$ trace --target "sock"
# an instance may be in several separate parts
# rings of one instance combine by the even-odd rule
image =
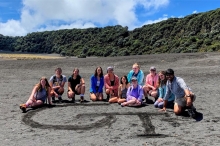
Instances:
[[[84,97],[84,94],[80,94],[81,97]]]

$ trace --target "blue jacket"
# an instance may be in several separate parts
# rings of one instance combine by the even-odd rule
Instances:
[[[90,92],[97,93],[96,91],[97,79],[93,74],[90,79],[90,85],[91,83]],[[103,93],[104,80],[104,76],[100,77],[100,83],[98,91],[99,93]]]
[[[142,70],[139,70],[137,77],[138,83],[139,85],[143,86],[144,84],[144,74]],[[129,84],[130,82],[131,84],[131,79],[134,73],[134,72],[132,69],[128,74],[127,76]]]
[[[166,91],[166,85],[162,85],[162,87],[159,87],[159,98],[165,99],[164,98]],[[175,98],[174,94],[171,94],[169,98],[168,97],[168,101],[173,101]]]

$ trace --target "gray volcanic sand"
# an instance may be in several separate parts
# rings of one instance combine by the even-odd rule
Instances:
[[[183,145],[187,146],[192,145],[204,146],[209,145],[219,145],[220,141],[220,118],[219,85],[220,77],[219,75],[220,53],[198,53],[196,54],[167,54],[123,57],[93,58],[70,58],[51,60],[0,60],[1,86],[0,90],[1,104],[0,120],[1,130],[0,135],[1,145],[19,146],[42,145],[51,145],[55,146],[64,145],[101,145],[136,145],[146,146],[153,145]],[[120,77],[127,74],[131,69],[134,62],[139,63],[146,76],[148,74],[150,66],[155,66],[158,71],[173,68],[176,76],[182,77],[185,81],[193,90],[197,96],[197,100],[194,104],[198,112],[197,117],[193,119],[184,114],[183,116],[175,116],[171,108],[166,113],[160,112],[150,104],[140,108],[125,107],[121,107],[117,104],[109,104],[106,102],[91,102],[89,99],[90,78],[97,66],[101,66],[106,74],[107,66],[115,66],[114,72]],[[66,92],[67,84],[65,86],[65,91],[63,98],[66,103],[58,104],[52,108],[44,107],[28,111],[27,113],[22,113],[19,108],[19,104],[26,102],[34,85],[38,82],[41,76],[45,76],[49,79],[50,76],[54,74],[54,69],[59,65],[63,70],[63,74],[67,76],[71,76],[73,68],[78,67],[81,75],[86,81],[86,92],[85,97],[89,102],[81,104],[78,102],[74,103],[68,103]],[[78,95],[75,99],[79,99]]]

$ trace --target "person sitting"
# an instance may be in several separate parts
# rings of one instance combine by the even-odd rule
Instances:
[[[130,84],[127,79],[127,76],[123,76],[122,78],[121,76],[120,84],[118,88],[118,97],[114,97],[110,98],[109,102],[112,103],[119,103],[119,104],[126,101],[127,94],[126,96],[127,92],[127,90],[130,86]]]
[[[150,67],[150,72],[146,77],[146,82],[144,86],[143,87],[145,98],[147,103],[148,98],[148,94],[149,95],[155,98],[155,102],[156,101],[158,96],[159,78],[157,72],[156,74],[156,69],[154,66]]]
[[[41,78],[39,83],[35,85],[29,98],[25,104],[21,104],[20,107],[20,109],[24,112],[26,112],[26,109],[29,108],[33,108],[38,107],[43,105],[47,99],[48,96],[48,101],[50,105],[52,105],[50,93],[51,92],[51,88],[49,84],[47,79],[44,77]]]
[[[166,81],[167,83],[166,75],[166,71],[161,71],[158,73],[159,77],[159,96],[158,98],[154,104],[155,107],[157,108],[161,108],[161,109],[163,108],[164,100],[164,96],[166,92]],[[168,99],[167,107],[172,108],[173,108],[174,104],[174,98],[175,98],[174,94],[171,94],[171,95]]]
[[[107,73],[104,77],[104,79],[105,91],[107,95],[107,99],[105,99],[111,103],[117,102],[118,94],[119,81],[119,77],[118,76],[114,74],[113,69],[113,67],[108,67],[107,69]]]
[[[141,85],[138,85],[138,82],[136,77],[132,77],[131,82],[132,80],[132,83],[130,87],[128,88],[126,102],[121,103],[122,108],[124,106],[141,106],[142,104],[143,93],[143,89]]]
[[[83,78],[79,75],[79,70],[78,68],[74,68],[73,70],[73,74],[68,78],[68,88],[67,97],[73,100],[72,101],[74,104],[75,100],[75,95],[80,95],[80,101],[81,103],[84,102],[85,86],[85,82]]]
[[[52,99],[52,101],[55,102],[55,97],[58,98],[58,99],[61,103],[62,99],[62,95],[64,92],[64,87],[65,83],[67,80],[65,75],[62,75],[62,69],[58,67],[58,68],[55,69],[55,75],[51,76],[49,82],[49,83],[52,88],[51,93],[50,92]]]
[[[91,86],[90,89],[90,99],[93,101],[99,101],[97,100],[102,101],[103,99],[103,92],[104,80],[103,71],[101,67],[97,67],[95,70],[95,73],[91,76],[90,81]]]
[[[122,78],[121,76],[119,88],[118,91],[118,93],[119,97],[117,101],[118,103],[122,103],[126,101],[127,95],[127,91],[130,86],[130,83],[128,81],[127,76],[123,76]]]
[[[139,85],[143,86],[144,82],[144,74],[142,70],[140,70],[140,66],[136,63],[134,63],[132,67],[132,70],[128,73],[127,78],[128,78],[128,82],[131,83],[131,78],[134,76],[137,78],[138,82]]]
[[[195,117],[195,109],[193,105],[194,100],[195,102],[196,97],[195,95],[189,87],[188,88],[185,82],[182,78],[178,77],[175,76],[174,73],[173,69],[167,69],[166,74],[167,81],[166,88],[166,92],[164,98],[164,105],[162,111],[166,111],[166,110],[168,99],[171,95],[173,93],[175,97],[174,106],[174,112],[176,115],[180,115],[185,109],[188,109],[188,112],[191,117]]]

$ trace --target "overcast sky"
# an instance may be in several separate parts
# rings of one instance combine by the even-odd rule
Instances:
[[[28,33],[40,31],[52,30],[67,29],[78,28],[101,27],[118,25],[127,26],[129,27],[129,30],[148,24],[155,23],[173,17],[178,17],[178,18],[195,13],[205,12],[207,11],[214,10],[220,7],[220,0],[0,0],[0,34],[7,36],[23,36]]]

